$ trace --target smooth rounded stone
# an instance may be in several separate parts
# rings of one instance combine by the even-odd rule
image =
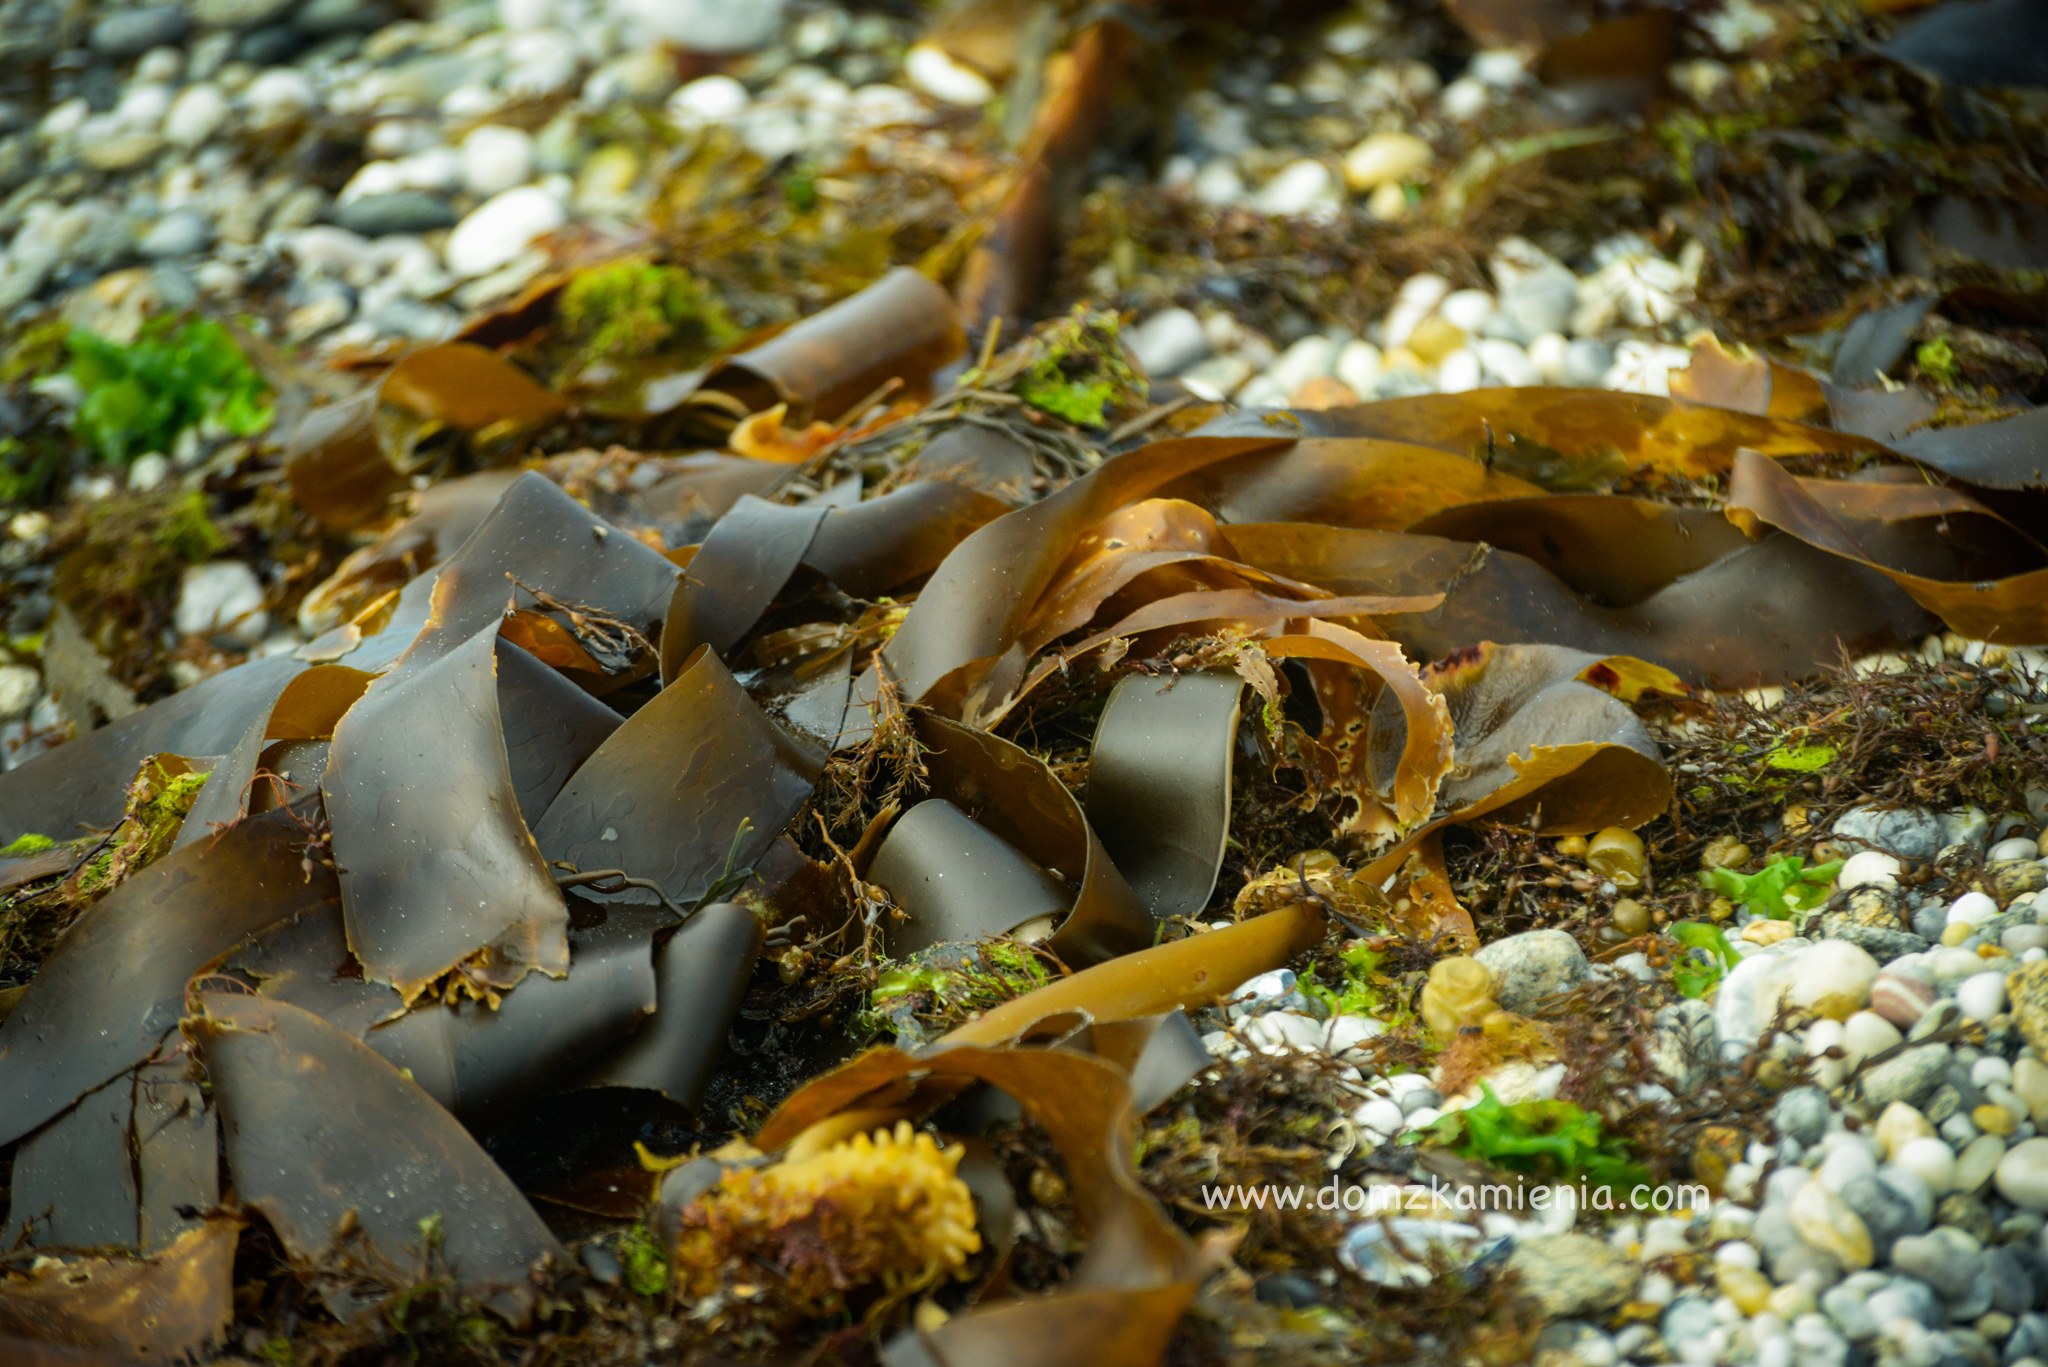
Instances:
[[[1998,1165],[1995,1174],[1996,1185],[1999,1192],[2020,1209],[2037,1212],[2048,1212],[2048,1138],[2031,1138],[2014,1145],[2008,1150]]]
[[[1880,888],[1895,888],[1903,872],[1903,865],[1897,857],[1879,850],[1862,850],[1848,857],[1837,877],[1837,889],[1848,891],[1869,887]]]
[[[1469,349],[1460,347],[1444,357],[1438,366],[1437,385],[1439,392],[1452,394],[1469,392],[1480,387],[1484,379],[1484,367],[1476,353]]]
[[[211,224],[199,214],[189,209],[177,209],[159,219],[137,242],[137,250],[142,256],[155,260],[189,256],[204,250],[211,241],[213,233]]]
[[[1211,347],[1197,316],[1185,308],[1170,308],[1152,316],[1125,333],[1126,342],[1142,369],[1151,377],[1173,376],[1208,355]]]
[[[1993,1308],[2008,1315],[2017,1316],[2032,1310],[2035,1301],[2038,1264],[2031,1266],[2018,1249],[2011,1247],[1997,1247],[1989,1250],[1984,1260],[1984,1277]]]
[[[2025,1107],[2030,1118],[2038,1125],[2048,1123],[2048,1065],[2033,1053],[2023,1053],[2014,1062],[2012,1068],[2012,1090]]]
[[[1267,369],[1264,379],[1284,396],[1291,393],[1310,380],[1329,374],[1334,364],[1339,344],[1334,339],[1317,334],[1299,339],[1281,353]]]
[[[2004,1009],[2007,992],[2006,975],[1995,972],[1987,972],[1974,975],[1964,980],[1957,988],[1956,1003],[1967,1019],[1987,1023]]]
[[[1583,1321],[1570,1320],[1546,1324],[1539,1333],[1533,1347],[1532,1367],[1612,1367],[1621,1360],[1614,1340],[1596,1326]]]
[[[189,31],[190,21],[183,7],[175,3],[117,11],[98,19],[92,27],[89,41],[94,50],[118,60],[139,56],[151,49],[178,43]]]
[[[208,141],[227,119],[230,109],[225,95],[212,84],[196,84],[185,89],[176,96],[166,114],[162,130],[164,138],[175,146],[186,148],[198,147]]]
[[[1868,1308],[1869,1297],[1885,1288],[1891,1280],[1881,1273],[1860,1272],[1850,1276],[1820,1296],[1820,1308],[1841,1333],[1852,1341],[1862,1341],[1874,1337],[1880,1326]]]
[[[1252,205],[1259,212],[1279,217],[1299,216],[1320,212],[1332,212],[1340,206],[1341,197],[1336,179],[1322,162],[1304,158],[1291,162],[1260,187],[1253,197]]]
[[[93,169],[105,171],[119,171],[131,169],[158,156],[164,145],[163,139],[154,131],[105,129],[103,135],[87,135],[79,149],[80,160]]]
[[[1998,914],[2000,909],[1996,901],[1985,893],[1972,891],[1959,896],[1949,907],[1946,918],[1948,925],[1961,924],[1975,926],[1985,923]]]
[[[414,235],[454,226],[457,218],[451,206],[438,196],[411,190],[397,190],[339,202],[331,212],[335,225],[364,238],[376,238],[399,234]]]
[[[1901,1029],[1911,1028],[1939,998],[1938,989],[1931,983],[1890,970],[1880,973],[1872,984],[1870,1010],[1884,1020]]]
[[[1857,924],[1836,913],[1828,913],[1821,918],[1821,933],[1824,938],[1839,940],[1862,949],[1881,965],[1908,954],[1923,952],[1929,948],[1929,940],[1900,929],[1886,929]]]
[[[42,689],[41,675],[34,667],[11,663],[0,666],[0,721],[10,722],[18,720],[29,713],[41,695]]]
[[[1659,1075],[1669,1080],[1676,1092],[1690,1091],[1708,1080],[1716,1065],[1720,1044],[1712,1006],[1702,1000],[1684,1000],[1660,1009],[1655,1015],[1647,1055]]]
[[[1946,907],[1937,902],[1916,908],[1911,914],[1911,926],[1915,933],[1930,942],[1939,941],[1947,926]]]
[[[1560,1319],[1612,1310],[1627,1301],[1641,1278],[1642,1266],[1601,1238],[1570,1232],[1545,1235],[1522,1241],[1508,1259],[1505,1267],[1520,1274],[1523,1292],[1535,1300],[1547,1318]]]
[[[2038,861],[2041,857],[2041,849],[2036,840],[2030,837],[2018,836],[2003,839],[1994,844],[1986,853],[1987,866],[2009,861]]]
[[[1382,132],[1370,135],[1353,147],[1345,156],[1342,167],[1346,184],[1355,192],[1368,193],[1387,184],[1395,184],[1420,177],[1432,164],[1433,152],[1428,143],[1412,134],[1397,132]]]
[[[1924,1234],[1906,1236],[1897,1241],[1892,1252],[1892,1264],[1895,1269],[1928,1284],[1947,1302],[1963,1301],[1985,1274],[1983,1249],[1977,1240],[1957,1229],[1937,1227]]]
[[[218,638],[249,647],[261,641],[268,628],[268,614],[263,609],[265,594],[260,581],[248,564],[233,560],[219,560],[189,567],[183,574],[173,622],[180,635]]]
[[[1772,1124],[1779,1134],[1805,1144],[1817,1143],[1826,1132],[1831,1112],[1826,1094],[1816,1087],[1796,1087],[1782,1094],[1772,1109]]]
[[[1666,1343],[1674,1345],[1701,1340],[1718,1327],[1718,1318],[1714,1310],[1713,1303],[1700,1296],[1686,1295],[1673,1300],[1665,1310],[1659,1322],[1659,1329]]]
[[[1903,1145],[1892,1161],[1897,1166],[1918,1176],[1936,1196],[1946,1195],[1954,1188],[1956,1173],[1956,1156],[1949,1143],[1937,1136],[1915,1140]]]
[[[2024,964],[2006,978],[2005,985],[2015,1023],[2020,1033],[2037,1055],[2048,1055],[2048,961]]]
[[[1859,1177],[1874,1175],[1878,1166],[1878,1159],[1867,1144],[1847,1143],[1833,1146],[1814,1173],[1816,1183],[1829,1191],[1838,1193],[1849,1183]]]
[[[2033,924],[2011,926],[2000,934],[2000,946],[2016,958],[2033,950],[2048,949],[2048,925]]]
[[[1903,1318],[1929,1329],[1941,1327],[1948,1319],[1937,1292],[1922,1280],[1911,1277],[1896,1277],[1866,1300],[1864,1309],[1881,1331]]]
[[[1878,1064],[1865,1068],[1858,1076],[1858,1087],[1864,1100],[1870,1105],[1881,1106],[1897,1101],[1912,1103],[1920,1101],[1940,1085],[1947,1072],[1949,1057],[1948,1046],[1936,1044],[1907,1050]]]
[[[1244,1033],[1247,1041],[1257,1047],[1306,1051],[1321,1051],[1325,1037],[1324,1022],[1290,1011],[1272,1011],[1259,1016],[1246,1027]],[[1393,1129],[1373,1125],[1382,1134],[1393,1134],[1399,1127],[1400,1112],[1396,1106],[1393,1110]],[[1386,1103],[1368,1102],[1367,1108]]]
[[[1874,1010],[1866,1010],[1852,1014],[1842,1025],[1842,1042],[1849,1066],[1853,1067],[1903,1042],[1904,1036],[1900,1028]],[[1873,995],[1883,986],[1885,975],[1881,973]]]
[[[1951,1190],[1963,1194],[1976,1194],[1990,1181],[2006,1151],[2006,1141],[1998,1135],[1984,1134],[1969,1141],[1957,1157]]]
[[[1570,990],[1585,981],[1592,971],[1583,951],[1571,935],[1558,930],[1536,930],[1505,937],[1481,948],[1473,957],[1496,976],[1495,1000],[1507,1011],[1524,1012],[1543,999]]]
[[[1880,971],[1880,965],[1866,950],[1842,941],[1829,940],[1813,943],[1781,957],[1758,984],[1754,1018],[1759,1032],[1777,1017],[1781,1007],[1842,1020],[1869,1002],[1871,988]]]
[[[1874,1128],[1877,1141],[1888,1157],[1894,1157],[1907,1145],[1919,1140],[1935,1138],[1936,1128],[1923,1113],[1907,1103],[1895,1101],[1885,1106],[1878,1117]]]
[[[307,34],[324,37],[341,34],[368,32],[382,27],[394,18],[389,7],[374,0],[305,0],[292,15],[292,24]]]
[[[1939,816],[1942,847],[1963,847],[1980,856],[1989,842],[1990,822],[1988,815],[1979,808],[1969,807],[1960,811],[1944,813]]]
[[[1839,1193],[1843,1201],[1863,1222],[1872,1242],[1874,1253],[1881,1258],[1895,1239],[1925,1228],[1924,1222],[1916,1221],[1916,1211],[1912,1201],[1879,1174],[1874,1173],[1853,1178]]]
[[[1871,1236],[1861,1220],[1837,1195],[1818,1182],[1808,1182],[1793,1198],[1788,1211],[1793,1225],[1802,1240],[1811,1246],[1829,1254],[1849,1269],[1869,1268],[1874,1258]]]
[[[977,108],[989,103],[996,93],[993,85],[979,72],[955,60],[935,43],[914,44],[904,58],[903,75],[912,87],[939,102],[965,108]]]
[[[537,238],[564,225],[566,216],[560,203],[544,189],[536,186],[523,186],[506,191],[485,201],[454,227],[444,249],[449,268],[461,277],[474,277],[497,269],[513,261]]]
[[[532,136],[520,129],[488,124],[474,129],[463,140],[460,147],[460,173],[463,187],[471,193],[481,196],[493,196],[523,184],[533,176],[535,161],[535,145]]]
[[[279,18],[289,10],[298,0],[190,0],[190,10],[193,18],[201,25],[218,28],[249,28],[265,24]]]
[[[317,100],[317,95],[309,79],[301,72],[287,68],[266,70],[249,85],[244,97],[252,112],[267,121],[275,121],[298,114],[313,107]]]
[[[785,30],[786,0],[622,0],[615,10],[636,20],[654,35],[688,51],[707,54],[737,54],[766,46]]]
[[[1918,862],[1932,858],[1945,844],[1941,819],[1926,809],[1883,809],[1856,807],[1844,813],[1832,826],[1833,835],[1852,842],[1862,842],[1876,849],[1892,853],[1907,861]]]
[[[2048,869],[2036,861],[2008,861],[1990,866],[1993,894],[2002,905],[2016,908],[2020,905],[2032,905],[2022,902],[2048,887]]]

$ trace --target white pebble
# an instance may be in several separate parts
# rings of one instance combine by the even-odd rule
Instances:
[[[242,645],[253,645],[262,639],[268,628],[268,615],[263,609],[264,589],[249,565],[236,560],[219,560],[189,567],[183,575],[173,622],[181,635],[224,638]]]
[[[1947,923],[1951,925],[1960,924],[1975,926],[1984,923],[1999,914],[1999,907],[1995,900],[1985,893],[1973,891],[1963,894],[1950,905],[1947,915]]]
[[[1567,378],[1567,355],[1569,343],[1561,333],[1549,332],[1537,336],[1527,347],[1527,356],[1543,383],[1560,384]]]
[[[1837,877],[1837,889],[1846,890],[1867,886],[1888,887],[1896,886],[1904,867],[1895,856],[1874,850],[1864,850],[1847,857]]]
[[[1510,341],[1495,339],[1483,339],[1474,343],[1472,348],[1479,357],[1487,374],[1504,385],[1520,387],[1538,385],[1543,378],[1525,350]]]
[[[1987,1022],[2002,1011],[2006,1002],[2006,980],[2003,974],[1992,971],[1974,975],[1962,982],[1957,989],[1956,1002],[1966,1017],[1977,1022]]]
[[[1443,299],[1437,310],[1439,316],[1469,335],[1475,336],[1482,332],[1494,313],[1495,305],[1492,296],[1480,289],[1463,289],[1452,292]]]
[[[538,186],[523,186],[503,192],[480,205],[451,230],[444,252],[450,269],[460,276],[469,277],[485,274],[514,260],[537,238],[562,226],[567,219],[559,199]]]
[[[927,95],[944,103],[964,107],[977,107],[987,104],[996,93],[989,81],[978,72],[957,62],[934,44],[918,43],[911,48],[905,59],[904,74],[909,83]]]
[[[520,129],[488,124],[474,129],[462,142],[460,150],[460,169],[463,186],[471,193],[486,197],[496,195],[525,183],[533,175],[535,155],[534,138]]]
[[[1440,99],[1443,113],[1452,120],[1465,121],[1474,118],[1486,109],[1491,98],[1487,85],[1469,77],[1461,77],[1442,88]]]
[[[1339,207],[1340,199],[1335,178],[1322,162],[1304,158],[1288,164],[1263,185],[1254,197],[1254,207],[1263,213],[1282,217],[1329,213]]]
[[[1892,1160],[1895,1165],[1918,1176],[1937,1198],[1953,1190],[1956,1174],[1956,1156],[1948,1143],[1939,1138],[1920,1138],[1905,1144]]]
[[[1996,1183],[1999,1191],[2010,1201],[2026,1210],[2037,1212],[2048,1212],[2048,1138],[2034,1138],[2022,1141],[2011,1148],[2000,1162],[1996,1171]]]
[[[1379,348],[1368,342],[1360,340],[1347,343],[1340,349],[1335,368],[1336,377],[1362,398],[1370,398],[1383,373],[1383,355]]]
[[[1521,51],[1511,48],[1501,48],[1482,51],[1474,55],[1467,67],[1466,76],[1488,86],[1505,89],[1519,84],[1526,76],[1528,59]]]
[[[1439,367],[1437,385],[1440,391],[1446,393],[1462,393],[1478,388],[1483,377],[1483,367],[1478,355],[1469,348],[1459,348],[1444,358]]]
[[[1346,155],[1343,165],[1345,179],[1353,190],[1363,193],[1418,177],[1429,168],[1433,155],[1429,144],[1411,134],[1395,132],[1383,132],[1370,135],[1358,144]]]
[[[1986,862],[1990,864],[2013,861],[2030,861],[2040,858],[2040,847],[2034,839],[2023,837],[2010,837],[1993,845],[1987,853]]]
[[[731,119],[746,109],[751,101],[745,85],[729,75],[717,74],[702,77],[685,84],[675,91],[668,101],[667,108],[670,116],[686,122],[700,121],[708,123]]]
[[[218,88],[210,84],[198,84],[187,88],[176,97],[166,114],[163,126],[163,136],[174,145],[189,148],[203,144],[217,132],[229,114],[228,102]]]

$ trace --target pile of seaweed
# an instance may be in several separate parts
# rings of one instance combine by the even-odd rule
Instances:
[[[1709,340],[1668,399],[1590,390],[1499,389],[1311,411],[1236,412],[1150,388],[1123,351],[1115,315],[1079,308],[1004,342],[1042,296],[1051,232],[1140,33],[1100,16],[1077,27],[978,246],[881,276],[792,326],[743,333],[678,265],[642,254],[571,266],[451,341],[355,366],[278,402],[277,426],[222,488],[312,551],[294,604],[306,644],[225,667],[0,776],[0,953],[0,1347],[12,1362],[167,1360],[224,1350],[275,1361],[797,1360],[1023,1364],[1444,1353],[1514,1361],[1536,1328],[1511,1279],[1388,1289],[1353,1275],[1330,1212],[1225,1225],[1199,1208],[1199,1184],[1411,1173],[1419,1156],[1332,1138],[1354,1095],[1329,1059],[1257,1053],[1219,1066],[1198,1035],[1245,982],[1273,969],[1397,1023],[1373,1048],[1383,1065],[1478,1075],[1538,1037],[1565,1051],[1588,1162],[1617,1163],[1623,1045],[1697,981],[1603,982],[1533,1018],[1514,1018],[1434,968],[1523,916],[1522,882],[1566,902],[1596,887],[1533,846],[1539,835],[1625,889],[1743,826],[1756,786],[1684,748],[1760,725],[1731,695],[1825,679],[1849,657],[1912,648],[1932,630],[2013,645],[2048,642],[2039,374],[1934,375],[1928,319],[2041,333],[2023,272],[1933,285],[1858,321],[1829,378]],[[1760,1102],[1709,1090],[1626,1159],[1669,1178],[1723,1171]],[[2002,730],[2005,769],[1924,774],[1845,738],[1837,748],[1872,784],[2032,783],[2048,766],[2041,723],[2025,713]],[[1882,683],[1834,677],[1801,715],[1820,727]],[[1285,1294],[1305,1271],[1336,1288],[1316,1306]],[[1639,936],[1617,907],[1586,934]],[[1854,797],[1815,780],[1815,810]]]

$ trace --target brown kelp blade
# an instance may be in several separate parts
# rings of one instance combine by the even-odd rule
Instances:
[[[892,823],[865,875],[865,880],[886,890],[905,918],[886,927],[885,941],[892,956],[900,959],[936,944],[1003,935],[1038,941],[1068,912],[1075,897],[1066,883],[944,798],[929,798],[911,807]]]
[[[56,1116],[81,1096],[143,1062],[177,1024],[189,978],[239,939],[283,918],[335,899],[335,883],[327,870],[304,865],[304,834],[286,813],[276,812],[250,818],[219,836],[174,851],[126,880],[75,922],[0,1028],[0,1143],[12,1142]]]
[[[1091,758],[1086,806],[1090,821],[1128,882],[1155,917],[1189,916],[1203,910],[1214,888],[1225,852],[1231,811],[1232,769],[1244,683],[1237,675],[1197,671],[1168,678],[1128,675],[1113,688],[1097,727]]]
[[[27,1367],[62,1364],[95,1367],[170,1364],[191,1361],[218,1343],[233,1315],[233,1264],[241,1224],[231,1218],[213,1218],[183,1234],[171,1246],[148,1258],[88,1258],[49,1262],[22,1276],[0,1276],[0,1359]],[[11,1344],[18,1339],[30,1345],[27,1357],[15,1357]]]
[[[751,909],[730,902],[713,902],[702,907],[655,948],[654,958],[657,1004],[653,1015],[578,1081],[578,1086],[638,1088],[657,1092],[686,1107],[697,1107],[721,1060],[727,1033],[744,999],[763,940],[762,921]]]
[[[537,975],[505,995],[496,1007],[473,1001],[423,1004],[368,1031],[363,1040],[407,1075],[446,1109],[471,1123],[548,1088],[620,1041],[656,1006],[652,919],[618,916],[591,930],[574,933],[568,973],[560,979]]]
[[[150,1062],[87,1095],[77,1105],[24,1140],[16,1152],[10,1182],[9,1222],[0,1235],[0,1247],[101,1248],[155,1252],[198,1225],[198,1214],[218,1205],[218,1127],[190,1059],[174,1057]]]
[[[208,756],[228,754],[246,735],[252,716],[267,712],[305,665],[289,657],[269,656],[223,671],[146,708],[0,774],[0,837],[10,840],[30,831],[66,841],[88,828],[104,828],[121,819],[126,786],[144,760],[157,753]]]
[[[401,359],[374,386],[351,398],[313,410],[302,417],[288,438],[285,472],[301,508],[331,526],[347,530],[373,521],[386,513],[394,496],[403,491],[416,463],[413,448],[423,424],[474,430],[500,423],[532,423],[555,417],[566,410],[567,402],[494,353],[468,342],[450,341],[422,348]]]
[[[417,645],[402,670],[377,681],[339,723],[322,782],[351,948],[371,978],[393,985],[409,1001],[459,965],[465,976],[491,990],[509,988],[534,968],[557,976],[567,969],[567,910],[518,807],[499,708],[496,621],[489,621],[465,641],[424,660]]]
[[[2036,409],[1988,423],[1919,430],[1897,441],[1893,449],[1965,483],[1989,489],[2010,490],[2048,490],[2048,409]]]
[[[1428,446],[1481,461],[1492,469],[1561,493],[1604,489],[1631,471],[1644,470],[1694,478],[1726,474],[1740,448],[1751,448],[1772,456],[1872,451],[1869,440],[1784,421],[1658,397],[1605,390],[1527,387],[1413,396],[1348,407],[1284,415],[1297,436],[1368,437]],[[1263,419],[1236,413],[1200,429],[1202,435],[1241,435]]]
[[[1312,522],[1338,526],[1402,530],[1443,510],[1474,502],[1525,498],[1543,493],[1539,486],[1465,456],[1427,445],[1370,438],[1309,437],[1278,451],[1255,452],[1213,465],[1168,485],[1160,494],[1200,504],[1225,523]]]
[[[1922,635],[1931,617],[1882,575],[1779,536],[1745,546],[1623,608],[1593,601],[1532,560],[1490,547],[1417,536],[1295,525],[1231,528],[1233,545],[1248,562],[1345,593],[1412,591],[1430,585],[1451,585],[1438,607],[1380,618],[1385,632],[1422,660],[1440,659],[1481,640],[1555,643],[1598,654],[1637,656],[1671,668],[1689,683],[1724,689],[1787,682],[1838,664],[1843,655],[1891,648]],[[1613,547],[1616,557],[1630,554],[1626,544]]]
[[[703,381],[702,388],[732,394],[751,411],[761,411],[781,402],[807,418],[834,419],[893,379],[921,388],[935,371],[961,354],[965,345],[957,311],[944,289],[918,271],[899,267],[859,292],[719,364]]]
[[[2048,564],[2032,542],[2018,553],[2025,558],[1995,578],[1960,578],[1952,550],[1940,541],[1948,519],[1975,511],[1981,523],[1999,522],[1988,508],[1950,492],[1930,506],[1925,485],[1847,485],[1797,479],[1763,457],[1744,452],[1729,489],[1730,516],[1779,529],[1806,544],[1882,574],[1954,630],[1979,639],[2021,644],[2048,642]],[[1922,566],[1950,571],[1946,575],[1915,572]],[[1841,492],[1853,493],[1854,507],[1841,500]]]
[[[300,1009],[257,996],[207,992],[184,1027],[207,1068],[223,1115],[228,1175],[239,1198],[262,1214],[293,1256],[305,1260],[349,1254],[397,1288],[426,1272],[429,1238],[446,1273],[511,1320],[525,1320],[534,1300],[533,1270],[562,1251],[530,1206],[457,1121],[390,1063],[356,1039]],[[329,1306],[347,1318],[370,1308],[338,1291]]]
[[[724,879],[749,870],[809,796],[823,759],[766,718],[711,650],[699,649],[675,680],[617,729],[564,786],[534,830],[546,859],[588,875],[614,869],[653,887],[590,885],[583,894],[605,901],[695,903]]]

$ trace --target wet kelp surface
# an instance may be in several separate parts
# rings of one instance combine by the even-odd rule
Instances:
[[[1332,278],[1291,243],[1079,196],[1086,153],[1157,37],[1141,25],[1085,16],[1040,75],[1043,95],[978,235],[908,213],[809,282],[801,321],[761,319],[760,262],[637,245],[580,260],[451,341],[307,381],[215,489],[221,508],[136,506],[69,529],[57,587],[102,616],[67,627],[105,722],[0,778],[0,1348],[15,1361],[834,1361],[924,1365],[1523,1358],[1543,1320],[1516,1276],[1486,1258],[1418,1282],[1341,1211],[1215,1212],[1205,1187],[1538,1177],[1719,1181],[1789,1076],[1685,1084],[1690,1061],[1650,1046],[1657,1014],[1712,987],[1725,896],[1799,897],[1798,853],[1850,802],[1956,793],[2013,808],[2048,779],[2040,704],[2004,648],[2048,643],[2038,237],[2024,236],[2028,115],[1957,72],[1815,46],[1743,116],[1701,110],[1495,166],[1377,260],[1423,251],[1457,216],[1537,214],[1578,155],[1605,169],[1594,196],[1673,197],[1716,248],[1731,338],[1845,330],[1829,374],[1707,340],[1668,398],[1560,388],[1503,389],[1298,411],[1231,412],[1145,381],[1105,313],[1058,280],[1113,228],[1166,289],[1194,251],[1279,300]],[[147,642],[161,565],[112,583],[105,548],[232,535],[305,550],[289,603],[308,640],[167,692]],[[1285,968],[1313,1013],[1383,1023],[1345,1051],[1384,1075],[1435,1069],[1447,1097],[1530,1060],[1565,1064],[1562,1098],[1448,1112],[1421,1145],[1384,1144],[1353,1123],[1360,1069],[1325,1053],[1207,1047],[1246,982]],[[1467,952],[1535,924],[1651,954],[1659,971],[1511,1004]],[[1557,89],[1641,75],[1600,55],[1605,7],[1450,4],[1474,34],[1542,44]],[[1855,675],[1843,664],[1945,630],[1994,644],[1983,669]],[[1843,280],[1844,239],[1893,234],[1896,278]],[[1369,294],[1376,257],[1333,233],[1329,249]],[[678,164],[679,198],[723,155],[713,142]],[[1703,854],[1764,873],[1698,887]],[[1906,139],[1947,149],[1905,175]],[[1789,689],[1767,719],[1744,694]]]

